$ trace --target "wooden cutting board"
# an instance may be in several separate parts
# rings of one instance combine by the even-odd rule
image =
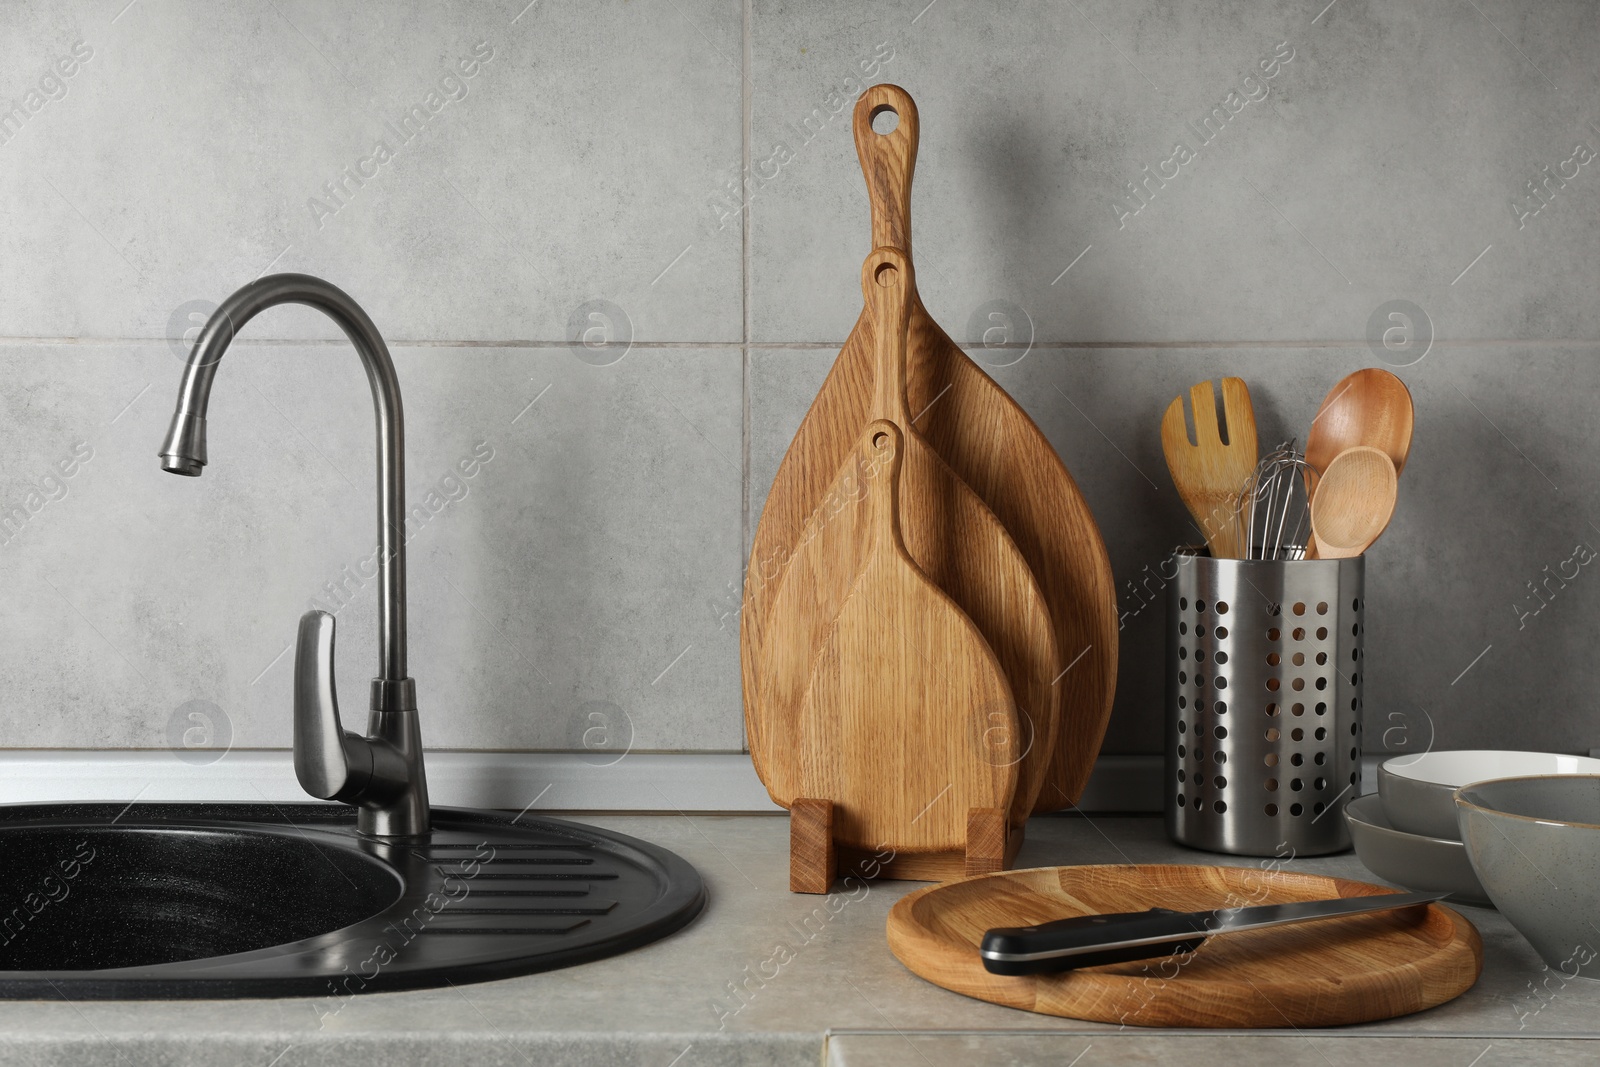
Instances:
[[[965,849],[971,809],[1006,809],[1016,790],[1019,737],[1008,684],[999,662],[969,617],[914,564],[902,541],[897,500],[906,439],[894,423],[880,420],[867,427],[868,444],[883,456],[883,474],[867,486],[864,529],[867,545],[863,567],[818,653],[799,713],[795,748],[802,796],[835,803],[834,842],[867,849],[889,845],[909,853]]]
[[[1103,540],[1084,499],[1058,456],[1026,413],[948,338],[913,293],[907,351],[907,398],[915,429],[1001,521],[1032,571],[1046,600],[1064,670],[1055,684],[1061,691],[1060,728],[1035,811],[1057,810],[1078,800],[1099,752],[1114,692],[1118,634],[1114,584]],[[781,727],[771,722],[760,700],[761,653],[778,583],[811,516],[825,503],[836,476],[867,422],[874,389],[875,334],[870,313],[864,310],[782,461],[753,538],[741,613],[741,653],[748,743],[758,773],[766,780],[773,758],[787,741]],[[881,84],[865,91],[854,109],[854,132],[871,203],[873,247],[892,246],[910,256],[909,196],[918,138],[916,105],[902,88]],[[886,136],[872,131],[872,117],[886,107],[899,115],[899,126]]]
[[[1332,1026],[1391,1018],[1443,1004],[1471,988],[1482,969],[1482,942],[1474,926],[1459,914],[1439,904],[1210,937],[1190,956],[1122,963],[1049,975],[1010,977],[989,974],[982,966],[978,947],[987,929],[1030,925],[1075,915],[1135,911],[1156,907],[1186,911],[1387,893],[1390,889],[1355,881],[1251,867],[1168,865],[1089,865],[1003,872],[939,885],[911,893],[893,906],[886,927],[891,949],[908,969],[935,984],[977,999],[1049,1015],[1137,1026],[1267,1028]]]
[[[1013,826],[1026,822],[1046,776],[1059,720],[1059,690],[1053,683],[1062,668],[1048,611],[1031,570],[999,521],[913,429],[904,398],[904,368],[911,267],[901,251],[888,247],[871,253],[862,267],[863,296],[876,321],[877,366],[871,417],[894,423],[900,450],[897,497],[900,536],[913,563],[969,618],[1000,663],[1009,684],[1003,702],[992,704],[975,690],[966,703],[969,719],[988,742],[983,751],[963,750],[990,763],[1003,759],[1018,764],[1015,792],[1000,804]],[[800,710],[819,650],[852,596],[873,544],[869,523],[870,502],[888,459],[868,432],[845,461],[822,505],[810,518],[776,590],[760,667],[762,717],[774,734],[791,739],[800,737]],[[763,781],[774,801],[788,808],[796,797],[838,798],[812,791],[801,784],[800,746],[783,745],[766,761]],[[849,732],[827,738],[839,759],[865,744],[864,739]],[[910,845],[882,818],[874,824],[881,835],[864,847]],[[926,668],[933,674],[946,669],[935,659]]]

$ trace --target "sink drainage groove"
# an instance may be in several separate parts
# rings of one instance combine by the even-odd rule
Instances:
[[[608,914],[616,905],[612,901],[602,906],[583,908],[530,908],[526,909],[508,908],[467,908],[454,913],[458,915],[593,915]]]
[[[432,935],[484,936],[563,935],[588,924],[590,920],[584,920],[565,928],[518,928],[502,927],[475,929],[428,927],[420,933]]]
[[[498,850],[504,853],[515,853],[515,851],[540,851],[546,853],[555,849],[572,849],[572,845],[533,845],[524,842],[523,845],[501,845]],[[453,856],[434,856],[438,849],[447,848],[477,848],[477,843],[467,843],[463,840],[462,843],[445,843],[445,845],[428,845],[426,853],[420,848],[415,850],[418,856],[425,856],[431,859],[457,859]]]
[[[523,864],[532,865],[589,865],[594,863],[593,859],[585,857],[547,857],[535,858],[513,857],[492,857],[475,861],[479,865]],[[443,873],[456,874],[468,873],[464,870],[449,871]]]
[[[443,878],[457,878],[482,879],[497,882],[547,880],[612,880],[621,876],[615,873],[573,872],[519,872],[485,871],[474,876],[461,871],[447,871],[434,869]]]
[[[610,956],[654,941],[689,924],[704,907],[705,891],[693,867],[669,851],[610,831],[551,819],[512,821],[508,814],[433,808],[431,841],[388,842],[359,834],[354,810],[324,803],[253,805],[151,803],[0,806],[0,901],[22,901],[40,880],[76,856],[79,867],[65,896],[0,934],[0,997],[16,999],[150,999],[302,996],[344,998],[359,992],[419,988],[514,977]],[[604,898],[589,897],[598,882],[605,885]]]

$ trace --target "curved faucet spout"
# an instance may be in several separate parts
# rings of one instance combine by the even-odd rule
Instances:
[[[198,477],[207,463],[206,420],[210,391],[219,361],[241,328],[263,309],[295,302],[319,309],[337,323],[360,355],[372,390],[376,417],[379,565],[380,667],[371,689],[370,738],[343,732],[332,696],[332,618],[312,611],[303,622],[296,660],[296,766],[302,784],[314,795],[361,804],[359,828],[376,836],[409,837],[428,831],[428,809],[413,682],[407,673],[404,464],[403,417],[399,385],[388,349],[370,318],[346,293],[322,279],[300,274],[280,274],[261,278],[238,289],[208,319],[189,356],[170,428],[159,453],[163,470],[185,476]]]
[[[319,309],[335,321],[353,344],[367,373],[376,411],[379,562],[380,681],[398,682],[407,678],[406,601],[405,587],[403,417],[399,385],[387,346],[367,314],[342,290],[319,278],[293,273],[268,276],[241,287],[212,314],[190,352],[172,423],[159,453],[164,471],[197,478],[207,462],[206,417],[210,393],[218,364],[239,330],[262,310],[285,303],[299,303]]]

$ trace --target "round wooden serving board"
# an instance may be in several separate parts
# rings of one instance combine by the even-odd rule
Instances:
[[[924,979],[961,994],[1015,1008],[1084,1020],[1142,1026],[1259,1028],[1320,1027],[1372,1021],[1412,1013],[1447,1002],[1472,987],[1482,968],[1482,940],[1463,916],[1439,904],[1209,937],[1191,956],[1129,962],[1046,975],[1008,977],[987,973],[979,957],[980,940],[988,929],[1032,925],[1073,915],[1142,911],[1155,906],[1185,911],[1388,893],[1392,890],[1360,882],[1263,868],[1180,865],[1088,865],[1002,872],[929,887],[910,894],[893,906],[886,925],[890,948],[906,967]]]

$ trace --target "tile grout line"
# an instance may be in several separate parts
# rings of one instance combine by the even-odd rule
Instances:
[[[750,543],[751,413],[751,220],[745,182],[749,172],[753,134],[753,74],[752,69],[754,0],[743,0],[742,8],[740,221],[741,225],[741,451],[740,538],[739,557],[735,562],[741,606],[748,548]],[[742,713],[739,717],[741,744],[744,751],[749,752],[748,732]]]
[[[1014,342],[991,345],[991,349],[1042,350],[1185,350],[1252,349],[1275,350],[1368,349],[1366,339],[1270,340],[1171,340],[1149,341],[1111,340],[1035,340],[1030,343]],[[750,341],[746,324],[745,339],[733,341],[632,341],[632,350],[685,350],[689,349],[736,350],[839,350],[846,338],[817,341]],[[389,348],[531,349],[566,350],[572,346],[569,340],[490,339],[387,339]],[[156,337],[17,336],[0,336],[0,348],[37,346],[62,347],[156,346],[169,344],[172,339]],[[1479,339],[1434,339],[1434,348],[1557,348],[1600,345],[1600,338],[1551,338],[1535,339],[1487,338]],[[320,347],[349,345],[345,338],[238,338],[231,344],[244,347]]]

